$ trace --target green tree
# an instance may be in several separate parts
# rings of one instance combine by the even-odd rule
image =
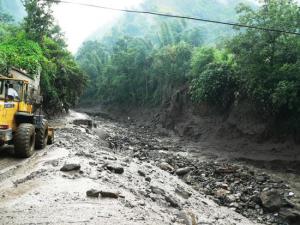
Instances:
[[[155,102],[160,104],[169,97],[170,97],[175,89],[182,85],[187,81],[190,69],[190,62],[192,54],[192,47],[184,42],[182,42],[177,45],[171,46],[167,46],[161,49],[154,51],[153,55],[152,73],[151,80],[154,91],[153,96]]]
[[[77,103],[78,99],[83,93],[85,86],[86,86],[87,78],[79,68],[79,67],[75,62],[73,56],[57,42],[50,38],[45,38],[42,46],[47,62],[43,66],[42,76],[43,80],[42,85],[42,89],[46,91],[44,91],[45,104],[47,104],[47,108],[53,111],[58,110],[62,107],[68,112],[69,108]]]
[[[300,59],[300,38],[297,36],[276,32],[245,29],[229,43],[229,48],[234,54],[234,58],[237,64],[240,76],[244,84],[243,89],[243,94],[253,100],[258,108],[267,115],[272,115],[276,118],[291,118],[298,115],[300,111],[300,107],[298,99],[300,98],[300,69],[299,65]],[[241,23],[252,26],[252,25],[269,28],[273,28],[295,32],[299,32],[300,22],[300,9],[297,3],[292,0],[266,0],[261,2],[261,6],[258,10],[254,10],[247,6],[243,5],[239,8],[240,18]]]
[[[23,0],[23,3],[27,12],[27,15],[24,20],[23,27],[28,38],[33,41],[39,44],[46,59],[42,64],[41,77],[41,83],[44,99],[44,108],[51,113],[55,113],[63,109],[68,111],[70,107],[76,103],[80,95],[82,94],[85,87],[87,78],[79,68],[70,52],[65,48],[67,47],[60,29],[54,22],[52,7],[54,3],[52,1],[34,0]]]
[[[38,73],[41,68],[42,64],[45,59],[41,50],[40,46],[36,43],[25,38],[25,33],[20,33],[15,37],[11,37],[1,43],[0,44],[0,73],[7,74],[10,68],[13,67],[22,68],[28,71],[29,74],[33,76]]]
[[[192,100],[197,103],[201,102],[205,102],[211,105],[216,106],[223,110],[228,108],[234,101],[234,94],[238,89],[238,81],[235,70],[235,65],[231,54],[225,51],[214,48],[203,47],[201,48],[197,48],[194,50],[191,62],[191,80],[190,91]]]
[[[22,0],[22,1],[27,12],[27,15],[24,20],[24,27],[25,31],[29,38],[40,43],[42,42],[44,36],[49,36],[54,25],[54,20],[52,8],[53,3],[51,0],[47,1],[39,0]]]
[[[86,91],[83,97],[87,100],[94,100],[97,92],[97,83],[100,76],[103,75],[106,64],[109,62],[110,57],[109,52],[105,46],[99,42],[97,41],[87,41],[89,42],[85,42],[79,50],[77,54],[76,59],[78,63],[84,72],[89,75],[89,87]]]

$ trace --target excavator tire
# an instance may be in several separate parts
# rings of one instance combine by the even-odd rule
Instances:
[[[27,123],[22,123],[18,127],[14,137],[14,151],[16,156],[20,158],[29,158],[34,153],[35,141],[35,129],[34,125]]]
[[[47,145],[48,139],[48,121],[43,119],[41,127],[36,129],[36,134],[35,145],[35,149],[40,150],[44,149]]]

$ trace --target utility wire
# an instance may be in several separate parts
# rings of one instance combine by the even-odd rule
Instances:
[[[133,10],[127,9],[115,8],[91,4],[76,2],[60,0],[43,0],[47,2],[60,3],[78,5],[89,7],[97,8],[114,11],[118,11],[130,13],[145,14],[157,16],[167,17],[174,18],[184,19],[198,21],[206,22],[210,23],[226,25],[253,29],[265,31],[276,32],[280,33],[291,34],[300,36],[300,32],[295,32],[273,28],[266,28],[257,26],[241,24],[237,23],[230,22],[226,22],[214,20],[205,19],[201,18],[186,16],[176,15],[172,14],[168,14],[156,12],[146,11]]]

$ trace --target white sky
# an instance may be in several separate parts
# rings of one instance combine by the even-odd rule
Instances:
[[[107,10],[103,10],[95,8],[61,3],[61,4],[54,6],[54,15],[58,23],[62,29],[65,34],[66,40],[69,46],[69,50],[75,53],[85,39],[87,38],[100,27],[113,22],[115,18],[119,17],[122,13]],[[128,8],[139,5],[143,0],[70,0],[76,2],[88,3],[98,5],[111,7]]]

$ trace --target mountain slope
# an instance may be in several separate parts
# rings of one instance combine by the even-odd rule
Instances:
[[[121,36],[146,37],[154,43],[152,44],[158,44],[161,42],[159,33],[164,32],[168,32],[173,35],[175,39],[181,39],[178,35],[181,33],[188,33],[188,36],[201,36],[202,40],[198,42],[214,43],[219,39],[230,36],[235,33],[232,27],[222,25],[184,20],[147,15],[135,14],[125,14],[115,23],[108,27],[101,28],[89,38],[93,40],[101,40],[111,44],[113,43],[115,38]],[[222,21],[237,21],[235,9],[240,3],[246,3],[253,5],[252,1],[234,0],[187,0],[183,1],[179,0],[166,0],[162,1],[158,0],[145,0],[138,9],[143,10],[165,13],[182,15]],[[199,46],[199,43],[194,44]]]

